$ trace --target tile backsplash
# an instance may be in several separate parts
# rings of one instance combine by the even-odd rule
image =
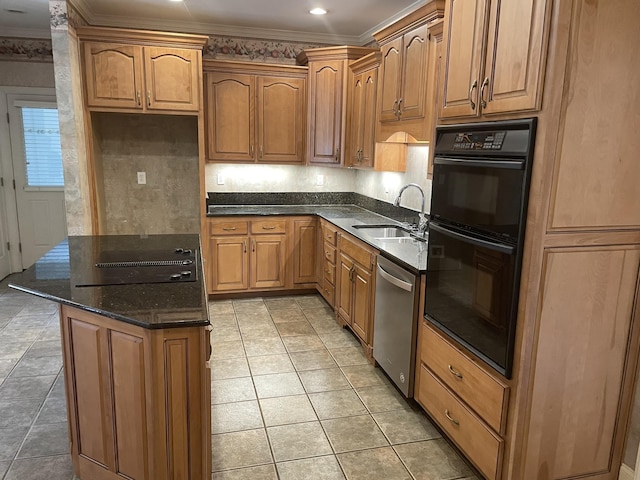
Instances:
[[[232,164],[207,164],[205,169],[206,179],[206,191],[212,192],[354,192],[389,203],[393,202],[400,188],[407,183],[418,183],[425,191],[427,212],[430,203],[431,181],[427,179],[428,146],[409,146],[407,158],[407,171],[403,173],[391,172],[380,172],[339,168],[307,166]],[[420,210],[420,195],[416,189],[410,189],[403,195],[402,206],[415,210]]]

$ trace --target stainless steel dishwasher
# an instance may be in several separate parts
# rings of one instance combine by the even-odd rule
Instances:
[[[419,301],[418,276],[410,272],[385,258],[378,255],[376,285],[374,325],[373,356],[380,366],[395,383],[405,396],[409,398],[413,396],[418,305]]]

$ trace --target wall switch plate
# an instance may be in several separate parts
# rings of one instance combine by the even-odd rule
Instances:
[[[324,176],[319,174],[316,178],[316,185],[319,186],[323,186],[324,184]]]
[[[139,185],[143,185],[146,184],[146,172],[137,172],[137,182]]]
[[[224,175],[222,173],[218,173],[217,176],[217,184],[220,185],[224,185]]]

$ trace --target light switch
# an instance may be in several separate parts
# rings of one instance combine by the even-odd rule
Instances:
[[[316,176],[316,185],[319,186],[323,186],[324,184],[324,176],[320,174]]]
[[[140,185],[145,185],[146,183],[146,172],[137,172],[137,183]]]
[[[224,185],[224,175],[222,173],[218,173],[217,176],[217,184],[220,185]]]

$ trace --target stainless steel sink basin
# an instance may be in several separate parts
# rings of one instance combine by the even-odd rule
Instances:
[[[419,237],[411,236],[406,237],[376,237],[373,239],[377,240],[390,243],[394,243],[398,244],[405,243],[413,243],[426,242],[426,239]]]
[[[410,237],[411,233],[409,230],[397,225],[353,225],[353,228],[364,231],[362,233],[368,236],[378,239],[397,238]]]

